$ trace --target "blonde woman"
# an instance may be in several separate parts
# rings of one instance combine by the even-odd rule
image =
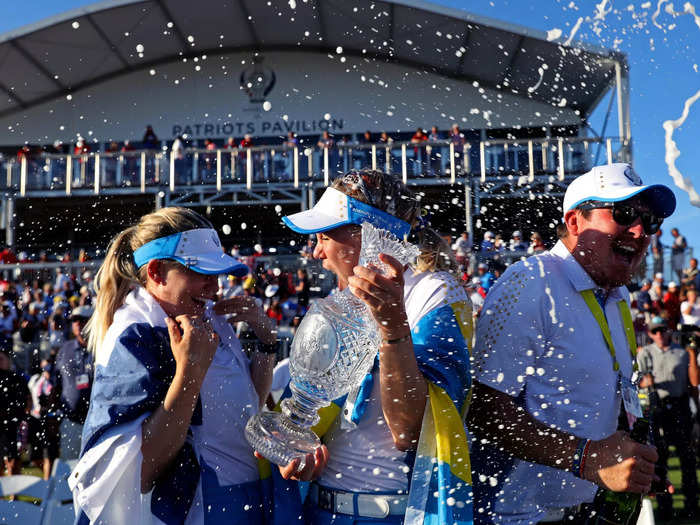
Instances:
[[[444,524],[471,523],[470,472],[466,438],[461,416],[466,409],[470,380],[468,343],[471,339],[471,303],[455,275],[457,268],[448,243],[429,226],[413,193],[397,177],[372,170],[353,171],[335,180],[312,209],[283,218],[285,224],[296,232],[318,236],[313,258],[321,259],[324,268],[336,274],[340,290],[347,287],[368,306],[384,337],[374,367],[359,389],[334,404],[337,410],[324,412],[332,416],[316,428],[328,428],[322,438],[329,451],[329,462],[317,483],[312,484],[306,502],[306,523],[345,525],[368,522],[379,523],[427,522]],[[422,250],[415,267],[403,267],[397,260],[382,253],[381,259],[391,270],[384,276],[371,268],[358,266],[363,221],[408,239]],[[443,437],[439,444],[436,439],[436,431]]]
[[[247,275],[249,268],[223,252],[216,232],[205,218],[186,208],[165,208],[147,215],[114,238],[96,280],[97,298],[95,312],[89,324],[89,346],[95,355],[95,375],[91,403],[83,433],[81,458],[70,479],[79,523],[135,524],[208,523],[231,522],[255,524],[262,522],[266,512],[258,463],[242,432],[249,417],[259,410],[269,391],[276,339],[271,324],[258,305],[246,297],[238,297],[216,303],[217,274]],[[249,360],[245,355],[224,313],[250,324],[263,345]],[[305,471],[290,474],[309,480],[315,466],[313,458]]]

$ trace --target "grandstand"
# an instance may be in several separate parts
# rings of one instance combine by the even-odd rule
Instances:
[[[342,2],[338,0],[199,2],[196,6],[185,0],[106,0],[0,36],[0,149],[5,155],[0,171],[3,196],[0,228],[5,230],[6,244],[34,252],[46,246],[95,247],[142,214],[163,204],[203,207],[217,226],[231,225],[231,234],[222,236],[225,243],[287,244],[289,234],[278,227],[279,216],[310,206],[335,174],[357,166],[399,172],[434,210],[432,222],[445,232],[530,229],[532,223],[553,225],[560,212],[546,200],[561,195],[568,181],[597,162],[631,161],[627,63],[620,53],[575,43],[570,48],[549,40],[540,32],[416,0]],[[609,95],[608,114],[617,102],[617,136],[598,136],[587,126],[588,118]],[[417,127],[427,129],[434,124],[442,133],[425,142],[410,141]],[[333,136],[332,148],[319,145],[319,134],[327,129]],[[142,139],[145,125],[152,124],[157,140]],[[447,135],[455,123],[462,135]],[[392,142],[381,142],[380,132],[387,132]],[[227,138],[233,136],[235,148],[226,147]],[[172,145],[183,134],[182,149]],[[289,132],[296,134],[296,143],[286,139]],[[253,141],[240,145],[246,133]],[[542,235],[552,238],[553,227]]]

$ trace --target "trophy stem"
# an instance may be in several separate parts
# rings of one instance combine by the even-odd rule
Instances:
[[[290,385],[290,389],[293,393],[292,397],[282,401],[281,406],[282,413],[293,423],[304,428],[309,428],[315,425],[320,419],[316,410],[328,404],[321,402],[315,398],[306,394],[301,390],[292,382]]]

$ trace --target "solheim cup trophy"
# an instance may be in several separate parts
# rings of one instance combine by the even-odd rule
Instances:
[[[262,412],[252,417],[246,425],[245,434],[250,446],[277,465],[285,465],[295,458],[301,458],[299,468],[303,468],[305,456],[321,445],[319,437],[310,429],[319,421],[318,410],[358,387],[371,369],[381,341],[380,331],[367,306],[347,289],[314,302],[300,324],[293,340],[290,352],[290,389],[293,396],[282,401],[281,412]],[[380,252],[390,255],[405,265],[418,257],[418,248],[400,240],[392,234],[365,222],[362,226],[362,238],[359,265],[373,266],[384,274],[387,268],[379,259]]]

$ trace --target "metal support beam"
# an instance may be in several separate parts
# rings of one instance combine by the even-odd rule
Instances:
[[[163,14],[167,21],[172,23],[173,25],[171,29],[179,41],[184,53],[191,46],[187,40],[187,39],[182,31],[176,23],[171,13],[167,7],[162,0],[156,0],[156,3]]]
[[[96,32],[105,43],[110,50],[117,58],[119,60],[126,70],[131,70],[132,68],[128,61],[124,57],[119,51],[116,45],[112,42],[104,31],[97,23],[91,15],[92,14],[86,14],[85,17],[89,23]]]
[[[29,62],[47,78],[58,87],[62,90],[66,90],[67,86],[63,85],[56,77],[56,75],[51,72],[33,55],[24,48],[17,40],[14,39],[7,42],[16,50]]]
[[[473,222],[472,211],[472,196],[471,179],[467,178],[464,185],[465,201],[465,229],[468,233],[468,236],[471,240],[473,237],[473,227],[472,220]]]
[[[468,24],[465,24],[464,35],[461,47],[465,50],[459,58],[458,67],[457,65],[456,71],[458,75],[462,72],[467,53],[469,48],[468,48],[470,40],[471,32],[469,28]]]
[[[15,213],[14,198],[6,198],[5,201],[5,206],[4,206],[6,215],[5,216],[5,243],[7,247],[13,247],[15,243]]]
[[[520,53],[523,43],[524,45],[525,35],[521,36],[516,45],[514,50],[511,53],[510,59],[504,70],[497,83],[502,86],[504,81],[508,78],[511,72],[516,60]]]
[[[4,92],[7,96],[19,105],[23,109],[27,107],[27,105],[23,99],[18,96],[9,88],[2,83],[0,83],[0,91]]]
[[[315,10],[317,14],[319,26],[319,35],[322,43],[327,43],[327,34],[326,27],[325,16],[322,10],[322,4],[321,0],[316,0],[315,5]]]
[[[619,60],[615,62],[615,68],[617,95],[618,119],[619,135],[623,143],[623,149],[625,156],[624,160],[632,160],[627,156],[626,147],[630,144],[631,132],[630,112],[629,91],[629,69],[627,63],[623,63]]]

